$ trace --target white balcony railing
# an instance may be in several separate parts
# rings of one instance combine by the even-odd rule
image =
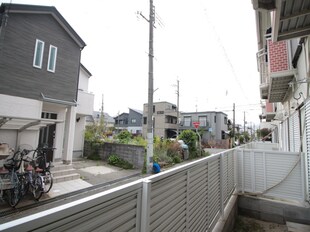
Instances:
[[[90,93],[80,90],[78,92],[77,108],[77,112],[78,114],[87,115],[92,115],[93,113],[94,98],[94,94]]]
[[[267,144],[249,145],[250,149],[244,147],[233,149],[191,162],[155,175],[142,179],[54,208],[0,225],[0,230],[4,231],[33,230],[69,230],[90,231],[95,229],[105,231],[212,231],[215,225],[224,214],[224,210],[235,191],[236,185],[240,194],[253,191],[257,194],[301,201],[305,201],[304,168],[302,154],[274,151],[278,147],[268,144],[267,150],[260,150],[255,148],[262,148]]]

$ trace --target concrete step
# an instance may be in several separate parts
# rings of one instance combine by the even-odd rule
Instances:
[[[76,173],[74,173],[66,175],[58,176],[53,177],[54,183],[58,183],[68,181],[79,179],[80,179],[80,174]]]
[[[58,183],[72,180],[79,179],[80,179],[80,174],[76,172],[77,171],[73,168],[72,164],[67,165],[60,162],[54,162],[52,165],[54,166],[51,168],[51,172],[53,175],[53,177],[54,183]]]
[[[71,169],[67,169],[57,170],[52,169],[51,171],[53,175],[53,177],[59,176],[63,176],[71,174],[76,173],[76,170],[72,168]]]
[[[73,168],[72,164],[66,165],[68,164],[64,164],[57,162],[56,163],[52,163],[52,166],[51,171],[54,171],[52,172],[62,170],[71,169]]]

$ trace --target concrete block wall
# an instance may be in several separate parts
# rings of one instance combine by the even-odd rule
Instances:
[[[133,164],[134,168],[141,169],[142,169],[144,164],[145,148],[142,146],[133,145],[125,144],[107,143],[103,143],[100,147],[96,147],[96,150],[91,150],[93,149],[90,143],[85,143],[84,150],[84,156],[87,157],[95,152],[98,153],[102,160],[107,161],[109,156],[114,154],[125,160],[126,160],[132,164]]]
[[[142,146],[124,144],[104,143],[102,149],[103,147],[103,153],[99,155],[104,159],[102,160],[107,160],[109,156],[114,154],[119,156],[119,157],[124,159],[133,164],[135,168],[143,168],[145,152],[145,148]]]
[[[287,42],[286,41],[272,42],[270,39],[268,42],[268,50],[269,58],[270,72],[272,73],[281,71],[285,71],[289,69],[288,56]]]

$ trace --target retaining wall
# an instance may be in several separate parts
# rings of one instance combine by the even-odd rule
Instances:
[[[97,146],[91,146],[91,144],[87,143],[85,143],[84,150],[84,156],[88,157],[90,155],[95,152],[96,154],[97,152],[102,159],[102,160],[107,161],[110,155],[116,155],[125,160],[126,160],[132,164],[133,164],[134,168],[141,169],[143,168],[145,152],[145,148],[143,146],[124,144],[109,143],[97,144]]]

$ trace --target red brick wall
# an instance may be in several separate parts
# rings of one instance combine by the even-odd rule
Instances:
[[[270,67],[270,73],[275,72],[288,70],[289,67],[288,62],[288,57],[287,42],[285,41],[274,42],[274,43],[270,40],[269,39],[268,44],[269,61]]]
[[[266,102],[266,113],[271,112],[275,111],[273,109],[273,103]]]

